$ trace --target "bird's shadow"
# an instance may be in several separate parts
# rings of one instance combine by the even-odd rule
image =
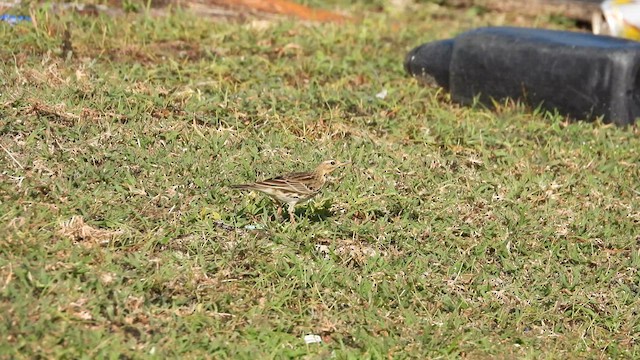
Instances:
[[[314,223],[323,221],[334,215],[331,209],[332,204],[327,200],[326,200],[320,204],[313,204],[307,205],[306,209],[298,209],[296,212],[296,216],[300,217],[301,216],[306,217],[309,221]]]
[[[306,219],[312,223],[322,222],[335,214],[331,210],[332,203],[328,200],[326,200],[321,203],[309,203],[304,206],[297,207],[295,210],[295,215],[298,220]],[[263,220],[266,218],[270,221],[278,221],[289,222],[289,217],[286,211],[286,205],[282,205],[282,212],[280,216],[276,215],[278,208],[278,204],[272,201],[268,201],[268,203],[261,203],[257,206],[261,209],[254,214],[257,215],[262,216]],[[250,213],[243,210],[235,215],[238,217],[246,216]],[[254,220],[258,221],[255,216],[251,216]]]

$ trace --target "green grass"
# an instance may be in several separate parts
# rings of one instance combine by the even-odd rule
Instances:
[[[494,111],[456,106],[439,90],[420,87],[402,71],[403,56],[414,46],[482,25],[510,23],[512,18],[489,13],[481,15],[423,4],[405,13],[360,2],[345,10],[365,15],[361,22],[343,25],[298,23],[289,19],[266,22],[207,20],[179,12],[153,19],[142,14],[113,18],[36,13],[36,24],[0,25],[0,354],[7,358],[375,358],[637,358],[640,354],[639,334],[640,198],[640,138],[636,129],[623,129],[596,123],[567,123],[560,117],[508,105]],[[261,195],[230,191],[226,185],[309,168],[327,158],[350,159],[354,164],[336,174],[341,179],[308,204],[297,208],[298,224],[274,221],[275,206]],[[73,56],[60,49],[66,27],[70,27]],[[558,26],[541,19],[518,19],[521,25]],[[305,334],[321,334],[323,343],[304,345]],[[384,100],[374,96],[385,88],[389,93]]]

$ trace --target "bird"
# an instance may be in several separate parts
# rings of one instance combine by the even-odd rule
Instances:
[[[274,199],[279,203],[288,205],[288,212],[291,223],[295,223],[294,211],[297,204],[309,200],[320,192],[328,180],[327,176],[335,170],[350,163],[350,161],[342,162],[335,160],[328,160],[321,162],[312,172],[299,172],[287,174],[248,184],[231,185],[230,188],[241,190],[253,190],[261,192],[269,196]],[[277,216],[280,217],[282,212],[282,206],[278,206]]]

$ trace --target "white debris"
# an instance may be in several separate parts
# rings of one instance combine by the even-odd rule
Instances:
[[[304,336],[304,340],[306,344],[320,343],[322,342],[322,338],[318,335],[314,334],[309,334]]]
[[[314,247],[317,252],[326,260],[330,259],[330,250],[328,246],[323,244],[316,244]]]

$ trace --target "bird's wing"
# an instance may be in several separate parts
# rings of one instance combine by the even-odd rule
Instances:
[[[311,195],[316,193],[319,189],[314,188],[315,178],[315,174],[311,173],[294,173],[277,177],[258,182],[254,185],[280,189],[286,191],[291,191],[306,195]]]

